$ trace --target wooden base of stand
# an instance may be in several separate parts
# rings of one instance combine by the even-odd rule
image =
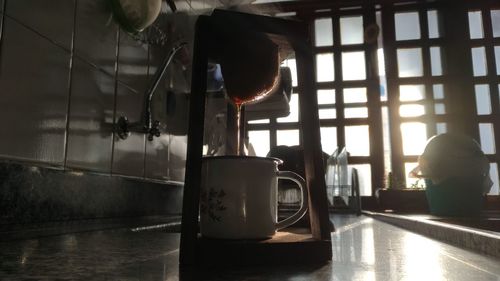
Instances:
[[[279,231],[273,238],[265,240],[237,240],[213,239],[198,237],[197,246],[199,260],[198,265],[211,267],[218,266],[226,266],[231,265],[235,266],[254,265],[275,265],[323,263],[331,260],[332,254],[331,241],[327,240],[316,240],[312,238],[311,234],[304,234],[299,231],[289,232],[283,232]]]

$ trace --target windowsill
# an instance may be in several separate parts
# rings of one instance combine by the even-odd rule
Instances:
[[[376,219],[429,237],[483,254],[495,257],[500,257],[500,232],[482,229],[455,223],[447,218],[428,215],[392,214],[364,211],[363,213]],[[484,217],[478,220],[482,221],[497,217],[498,213],[494,216]]]

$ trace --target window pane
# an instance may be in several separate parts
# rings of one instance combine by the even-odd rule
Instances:
[[[495,53],[495,57],[496,71],[497,75],[500,75],[500,46],[495,46],[494,49]]]
[[[421,100],[425,98],[425,89],[424,85],[401,85],[399,89],[400,89],[400,101],[416,101]]]
[[[371,174],[371,166],[368,164],[355,164],[350,166],[357,169],[360,191],[360,195],[363,196],[370,196],[372,195]]]
[[[335,119],[336,117],[336,109],[319,109],[318,111],[319,119]]]
[[[299,130],[279,130],[275,133],[277,133],[277,145],[283,145],[290,146],[299,145],[299,138],[300,138],[299,134]]]
[[[314,24],[315,28],[315,42],[316,46],[329,46],[333,45],[332,19],[330,18],[324,18],[320,19],[316,19]]]
[[[491,102],[490,97],[489,86],[485,84],[481,84],[483,85],[475,85],[475,90],[476,104],[477,114],[480,115],[486,115],[491,114]]]
[[[447,124],[445,123],[437,123],[436,126],[436,133],[438,134],[442,134],[447,132]]]
[[[397,52],[398,69],[399,73],[399,77],[415,77],[423,75],[422,53],[420,48],[414,48],[410,49],[398,49]]]
[[[317,82],[322,82],[333,81],[334,79],[334,60],[333,53],[328,53],[324,54],[318,54],[316,55],[317,73]]]
[[[446,114],[445,105],[442,103],[438,103],[434,105],[435,114],[437,115],[441,115]]]
[[[254,120],[248,121],[248,124],[267,124],[271,121],[268,119],[260,119],[258,120]]]
[[[442,84],[434,84],[433,87],[433,93],[434,99],[438,100],[440,99],[444,99],[444,89]]]
[[[405,40],[420,39],[420,30],[419,17],[417,12],[407,12],[405,13],[396,13],[395,16],[396,40]]]
[[[490,190],[489,195],[500,195],[499,184],[498,166],[497,165],[496,163],[490,163],[490,177],[493,182],[493,185]]]
[[[377,58],[378,70],[379,76],[385,76],[385,61],[384,52],[383,48],[378,48],[377,51]]]
[[[487,154],[495,154],[496,148],[495,150],[494,136],[494,132],[493,125],[490,123],[480,123],[479,125],[480,137],[480,141],[481,147],[484,153]]]
[[[423,105],[415,104],[408,104],[406,105],[401,105],[399,109],[400,116],[403,117],[414,117],[421,116],[425,114],[425,108]]]
[[[325,152],[330,155],[334,152],[337,147],[337,131],[336,127],[322,127],[321,126],[320,131],[322,150]]]
[[[350,154],[352,156],[369,156],[369,134],[368,125],[363,125],[361,126],[345,126],[345,133],[346,149]]]
[[[345,118],[367,118],[368,116],[368,109],[365,107],[356,107],[352,108],[345,108],[344,112]]]
[[[318,104],[335,104],[335,90],[318,90],[317,93],[318,100]]]
[[[428,26],[429,38],[439,38],[440,36],[440,31],[439,18],[438,20],[439,15],[437,11],[436,10],[432,10],[427,12],[428,16]]]
[[[363,44],[363,20],[362,16],[356,16],[354,17],[344,17],[340,18],[341,43],[342,45],[357,44]]]
[[[470,38],[473,39],[483,38],[483,33],[482,16],[481,11],[474,11],[468,13],[469,25]]]
[[[442,71],[441,48],[439,47],[431,47],[430,50],[431,66],[431,70],[432,76],[437,76],[442,75]]]
[[[297,73],[296,60],[294,59],[287,59],[282,62],[282,66],[284,66],[289,67],[291,72],[292,78],[292,86],[298,86],[297,79]]]
[[[257,131],[248,131],[249,141],[251,144],[257,156],[260,156],[265,157],[269,151],[270,149],[270,136],[269,131],[265,130],[261,130]]]
[[[491,18],[493,30],[493,36],[496,37],[500,37],[500,10],[492,10],[491,13]]]
[[[421,155],[425,147],[428,138],[427,133],[426,124],[419,122],[409,122],[401,124],[401,128],[403,144],[403,151],[404,155]]]
[[[342,52],[342,68],[343,80],[362,80],[366,79],[365,64],[365,55],[363,51],[358,52]]]
[[[384,156],[385,172],[386,174],[392,170],[391,159],[391,145],[390,141],[389,122],[389,116],[388,107],[386,106],[382,106],[382,110],[383,138]]]
[[[483,47],[479,47],[477,48],[473,48],[471,49],[473,62],[473,72],[474,76],[483,76],[487,75],[487,66],[486,61],[485,48]]]
[[[366,88],[362,87],[364,88],[344,88],[343,93],[344,103],[358,103],[367,102],[367,97]]]
[[[385,78],[386,77],[380,77],[381,81],[379,86],[380,94],[380,101],[387,101],[387,84]]]
[[[294,122],[298,122],[298,116],[299,112],[298,103],[298,94],[292,94],[290,100],[289,104],[290,108],[290,113],[287,117],[277,118],[277,122],[279,123]]]

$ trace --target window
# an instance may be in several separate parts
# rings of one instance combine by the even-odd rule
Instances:
[[[491,162],[490,167],[490,177],[494,184],[489,194],[492,195],[500,195],[498,188],[498,163],[500,163],[500,155],[497,154],[497,140],[494,136],[500,131],[500,124],[496,121],[500,116],[500,89],[499,85],[500,77],[500,35],[500,10],[484,7],[472,7],[468,12],[468,20],[471,58],[472,60],[472,71],[473,75],[472,80],[474,91],[475,111],[476,117],[474,121],[477,126],[478,134],[477,139],[484,153],[487,154]]]
[[[445,81],[445,74],[442,35],[441,16],[439,11],[431,7],[427,9],[423,8],[408,7],[402,5],[392,13],[388,12],[382,14],[383,25],[388,29],[393,29],[394,37],[384,36],[383,41],[386,69],[394,69],[394,71],[386,71],[389,119],[387,127],[389,139],[391,170],[394,176],[409,187],[416,183],[415,179],[408,178],[408,173],[416,164],[419,156],[423,151],[429,137],[447,131],[447,106],[446,102],[447,96],[443,85]],[[396,69],[391,65],[395,63]]]
[[[485,2],[464,1],[469,9],[461,26],[465,40],[470,40],[465,50],[470,56],[470,78],[471,84],[469,104],[463,104],[453,96],[448,83],[452,83],[447,62],[450,46],[443,38],[448,33],[444,30],[442,8],[438,2],[411,2],[395,5],[382,3],[369,8],[370,3],[362,7],[350,7],[346,10],[339,4],[326,3],[327,9],[312,9],[310,13],[304,10],[296,15],[313,23],[313,47],[316,70],[316,88],[322,149],[325,153],[331,154],[339,147],[345,147],[349,153],[349,164],[358,169],[362,196],[371,196],[377,188],[384,186],[385,175],[390,171],[409,186],[417,184],[415,180],[408,178],[408,172],[417,165],[418,157],[422,152],[430,136],[447,132],[453,126],[453,104],[470,108],[468,119],[477,126],[477,140],[491,161],[490,172],[494,185],[489,195],[500,195],[498,166],[500,162],[495,135],[500,134],[500,99],[500,9],[487,7]],[[250,139],[263,138],[263,142],[253,146],[259,155],[275,145],[300,145],[299,131],[300,119],[296,90],[297,82],[295,60],[291,58],[283,62],[292,69],[294,92],[290,101],[291,114],[286,117],[251,121],[248,128]],[[382,30],[375,40],[367,40],[367,28],[375,24]]]
[[[369,107],[370,101],[380,101],[380,90],[379,83],[370,79],[367,69],[367,63],[377,59],[377,45],[373,41],[370,45],[365,42],[365,27],[367,20],[375,18],[375,11],[367,11],[354,9],[337,14],[331,10],[320,12],[315,18],[309,19],[314,25],[314,55],[316,67],[316,83],[322,148],[325,153],[331,154],[339,147],[346,147],[350,154],[349,163],[359,167],[359,177],[362,183],[363,195],[369,196],[373,194],[373,189],[383,184],[383,173],[374,173],[373,166],[383,167],[383,150],[373,154],[372,146],[382,146],[382,131],[374,128],[381,128],[381,110],[380,106]],[[257,153],[275,145],[300,145],[299,131],[300,117],[298,110],[298,94],[293,94],[290,103],[290,116],[272,119],[265,123],[261,121],[253,121],[248,123],[249,138],[253,144],[255,138],[267,138],[262,144],[254,145]],[[295,66],[295,62],[288,59],[282,64]],[[293,85],[297,87],[296,76],[292,76]],[[291,68],[292,74],[297,70]],[[372,78],[377,76],[372,73]]]

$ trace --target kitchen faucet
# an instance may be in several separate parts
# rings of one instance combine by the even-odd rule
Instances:
[[[115,130],[120,138],[124,140],[128,138],[131,130],[135,130],[147,134],[147,138],[150,142],[156,137],[161,136],[160,127],[160,120],[153,120],[151,105],[153,96],[157,87],[167,68],[170,64],[177,52],[188,44],[183,42],[175,46],[174,46],[168,55],[162,63],[156,72],[152,82],[145,93],[142,117],[140,122],[130,123],[126,116],[120,116],[116,124]]]

